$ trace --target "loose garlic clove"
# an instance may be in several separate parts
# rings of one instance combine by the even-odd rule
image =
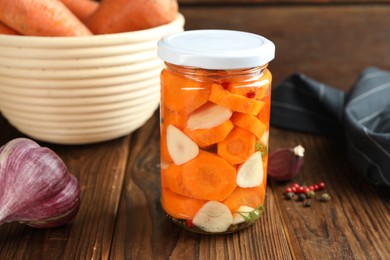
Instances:
[[[59,226],[65,224],[74,219],[79,210],[80,200],[80,190],[78,180],[72,175],[68,171],[66,166],[58,155],[48,148],[40,146],[32,140],[24,138],[18,138],[9,142],[0,148],[0,224],[12,222],[20,222],[33,227],[42,228]]]
[[[281,148],[270,152],[268,162],[268,170],[267,175],[271,178],[278,181],[286,181],[290,180],[296,176],[302,168],[304,161],[304,155],[305,149],[300,145],[293,148]]]

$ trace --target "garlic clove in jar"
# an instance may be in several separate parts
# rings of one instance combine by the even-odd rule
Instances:
[[[80,190],[78,181],[75,176],[69,173],[65,164],[57,154],[48,148],[39,146],[36,142],[26,138],[17,138],[9,142],[0,148],[0,224],[11,222],[20,222],[33,227],[42,228],[59,226],[65,224],[74,219],[78,212],[80,203]]]
[[[305,149],[300,145],[293,148],[280,148],[270,152],[268,160],[268,168],[267,175],[272,179],[279,181],[286,181],[290,180],[296,176],[300,171],[303,165],[304,161],[304,155]]]

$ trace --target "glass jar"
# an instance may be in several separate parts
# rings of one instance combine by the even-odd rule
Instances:
[[[163,210],[177,224],[184,228],[195,232],[215,234],[235,232],[251,225],[259,218],[264,209],[268,152],[271,86],[272,76],[266,65],[274,58],[275,47],[272,42],[258,35],[244,32],[223,30],[195,30],[172,35],[161,40],[158,45],[158,55],[167,64],[161,74],[160,132],[161,166],[161,202]]]

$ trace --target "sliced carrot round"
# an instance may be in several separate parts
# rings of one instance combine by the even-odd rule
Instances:
[[[233,123],[229,120],[228,120],[223,123],[215,127],[208,129],[200,129],[196,130],[184,129],[184,132],[196,143],[201,147],[203,148],[215,144],[224,140],[229,133],[234,127]]]
[[[175,126],[180,129],[182,129],[185,127],[188,116],[188,115],[181,113],[175,110],[171,110],[168,108],[164,106],[162,106],[161,111],[161,119],[162,123],[167,124],[165,125],[171,124]]]
[[[236,188],[236,168],[229,164],[227,161],[215,154],[204,151],[200,151],[198,156],[181,167],[183,172],[182,179],[183,183],[186,189],[191,193],[192,197],[199,199],[208,200],[222,201]]]
[[[264,72],[263,76],[259,79],[253,80],[250,79],[245,81],[234,81],[234,80],[226,82],[223,85],[227,90],[233,94],[235,94],[243,96],[250,98],[254,98],[258,100],[260,100],[265,96],[266,92],[266,90],[270,87],[272,80],[272,75],[268,69],[265,69]]]
[[[192,219],[199,210],[207,201],[190,198],[176,194],[166,189],[161,189],[161,203],[163,208],[166,213],[175,218],[182,219]]]
[[[255,116],[237,112],[235,112],[232,117],[231,119],[234,125],[238,126],[246,130],[247,130],[253,134],[259,139],[262,137],[267,128],[267,126],[263,123]]]
[[[262,205],[264,204],[265,198],[265,180],[264,182],[261,186],[257,187],[249,188],[245,188],[237,187],[223,202],[230,210],[233,214],[239,207],[244,206],[248,206],[253,208],[257,208]]]
[[[168,189],[173,192],[184,196],[191,197],[191,193],[187,190],[183,183],[182,179],[183,171],[182,166],[179,166],[173,163],[171,163],[166,169],[162,169],[161,172],[161,182],[163,187]]]
[[[161,161],[165,161],[163,162],[168,163],[172,162],[172,159],[169,153],[167,146],[166,134],[167,126],[166,124],[161,124],[160,127],[160,155]]]
[[[217,151],[219,155],[233,165],[239,164],[244,162],[255,152],[256,144],[256,137],[250,132],[239,127],[235,127],[229,134],[222,142],[218,143]]]
[[[271,100],[271,94],[266,94],[261,101],[264,102],[264,105],[257,115],[257,118],[267,126],[267,130],[269,127],[270,118]]]
[[[192,112],[207,102],[210,95],[211,89],[211,82],[202,82],[193,80],[176,73],[167,70],[163,70],[161,74],[161,85],[162,89],[161,93],[163,102],[165,106],[169,109],[177,112],[183,114],[188,114]]]

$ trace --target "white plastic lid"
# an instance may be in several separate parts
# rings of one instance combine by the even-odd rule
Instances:
[[[245,32],[229,30],[194,30],[173,34],[162,39],[158,43],[157,53],[160,58],[166,62],[178,65],[195,67],[207,69],[234,69],[249,68],[263,65],[274,59],[275,53],[275,45],[266,38],[256,34]]]

